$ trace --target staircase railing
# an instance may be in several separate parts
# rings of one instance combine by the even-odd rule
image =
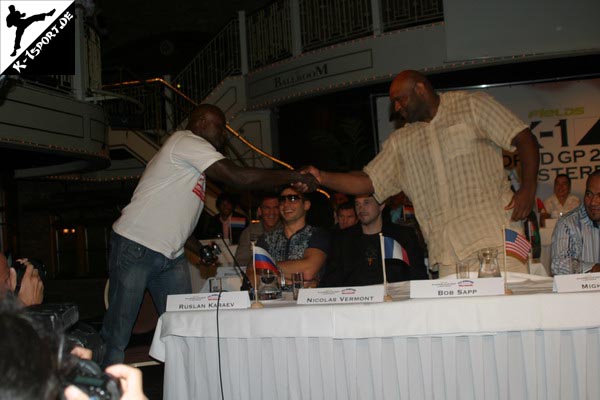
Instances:
[[[106,104],[113,127],[126,127],[154,133],[159,144],[164,140],[164,136],[187,118],[192,109],[211,93],[227,76],[248,72],[241,69],[254,70],[286,58],[329,45],[396,29],[443,20],[442,0],[278,0],[247,16],[243,13],[228,23],[171,82],[158,78],[145,81],[131,81],[103,87],[146,104],[145,110],[140,111],[134,103],[121,100]],[[229,131],[252,149],[252,144],[228,126]],[[287,168],[292,167],[265,153],[265,157]],[[254,148],[259,154],[261,149]]]
[[[173,80],[174,85],[190,98],[199,103],[222,81],[228,76],[240,73],[240,54],[239,23],[237,19],[233,19],[213,38]]]
[[[163,142],[166,135],[188,117],[191,111],[199,104],[173,85],[161,78],[154,78],[144,81],[132,81],[119,84],[106,85],[104,89],[126,96],[131,100],[126,101],[118,99],[105,103],[105,110],[109,113],[112,128],[130,129],[142,131],[159,145]],[[249,150],[272,162],[289,169],[294,169],[292,166],[263,151],[245,138],[228,124],[226,124],[227,131],[241,142]],[[241,152],[228,141],[226,145],[228,151],[240,165],[248,166],[245,155],[248,152]],[[150,111],[146,110],[142,112],[134,105],[138,102],[151,102]],[[124,113],[129,110],[134,112],[133,116],[128,116]],[[267,164],[258,162],[264,166]]]

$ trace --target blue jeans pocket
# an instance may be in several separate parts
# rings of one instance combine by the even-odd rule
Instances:
[[[122,246],[121,257],[125,260],[133,262],[137,262],[142,259],[143,259],[146,253],[147,249],[143,246],[130,240],[126,240]]]

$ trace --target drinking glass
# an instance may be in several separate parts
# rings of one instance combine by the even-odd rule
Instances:
[[[258,298],[260,300],[271,300],[281,298],[282,295],[281,290],[280,282],[279,278],[277,274],[271,270],[267,269],[259,269],[259,279]]]
[[[456,265],[456,278],[459,279],[468,279],[469,277],[469,265],[468,261],[459,261]]]
[[[583,272],[582,269],[582,265],[580,260],[575,258],[570,258],[569,261],[570,270],[570,274],[580,274]]]
[[[210,285],[209,283],[210,291],[213,292],[221,292],[222,290],[222,279],[220,278],[210,278]]]
[[[297,300],[298,299],[298,295],[300,288],[301,290],[304,286],[304,277],[302,272],[292,273],[293,300]]]

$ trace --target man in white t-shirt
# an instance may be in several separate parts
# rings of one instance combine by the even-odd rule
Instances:
[[[189,273],[184,254],[184,244],[196,225],[204,205],[206,177],[240,189],[267,189],[282,185],[293,184],[314,190],[317,185],[314,177],[287,170],[269,170],[239,167],[219,152],[225,142],[225,116],[218,107],[204,103],[191,113],[186,130],[174,132],[149,163],[133,195],[131,202],[124,209],[120,218],[114,223],[111,235],[109,262],[109,307],[104,318],[101,334],[107,345],[103,365],[108,365],[123,362],[124,353],[146,289],[148,289],[160,314],[165,311],[167,294],[191,293]]]
[[[565,174],[558,174],[555,179],[554,184],[554,194],[544,201],[544,205],[545,211],[541,214],[542,220],[552,218],[556,219],[576,208],[581,204],[579,198],[571,194],[571,180],[569,176]]]

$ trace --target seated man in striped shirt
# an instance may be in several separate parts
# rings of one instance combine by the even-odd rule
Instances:
[[[600,272],[600,169],[588,176],[583,204],[558,220],[552,239],[552,264],[551,268],[554,275],[567,274],[571,273],[571,260],[578,260],[581,267],[581,272]]]

